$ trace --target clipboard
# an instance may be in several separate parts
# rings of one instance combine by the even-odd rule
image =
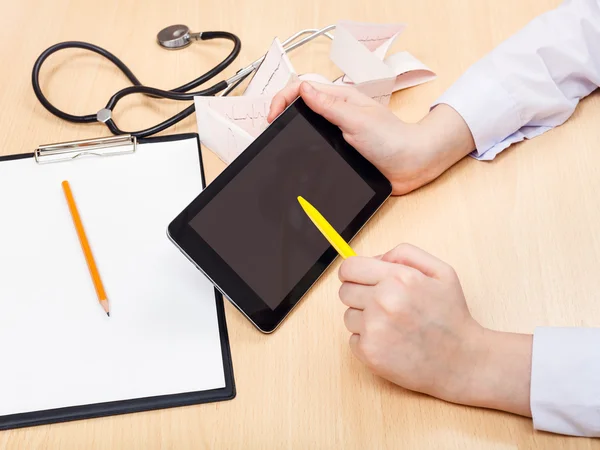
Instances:
[[[161,395],[137,396],[110,401],[103,401],[81,404],[72,401],[68,406],[49,408],[4,414],[0,412],[0,430],[100,417],[229,400],[236,396],[236,392],[223,298],[221,294],[211,285],[218,329],[218,340],[220,344],[220,357],[222,362],[223,380],[222,386],[208,389],[184,390]],[[78,141],[39,147],[34,153],[5,156],[0,156],[0,170],[5,162],[29,159],[33,164],[42,165],[48,163],[69,164],[77,164],[76,160],[88,156],[95,158],[124,158],[124,154],[132,154],[131,158],[137,158],[136,154],[146,147],[159,148],[153,144],[159,144],[160,148],[155,152],[169,152],[169,146],[183,143],[189,147],[193,145],[197,154],[198,167],[197,171],[202,190],[206,185],[200,142],[197,133],[191,133],[141,139],[126,135],[92,140]],[[5,360],[4,370],[18,370],[20,362],[30,355],[23,354],[21,360]],[[98,308],[97,299],[92,296],[77,300],[83,304],[97,303],[94,307]],[[200,354],[192,354],[190,358],[203,358]],[[2,220],[0,220],[0,233],[4,232]],[[166,229],[162,236],[167,241]],[[19,193],[12,192],[7,195],[15,196]],[[111,317],[120,313],[111,311]],[[10,274],[0,273],[0,278]],[[4,377],[0,372],[0,384]],[[193,330],[193,318],[192,322],[189,329]],[[73,187],[77,196],[77,186]],[[84,262],[82,269],[87,270]],[[199,271],[197,276],[204,277]],[[0,261],[3,253],[0,249]],[[4,400],[0,396],[0,404]],[[99,309],[96,313],[102,315]],[[71,227],[70,232],[75,233]]]

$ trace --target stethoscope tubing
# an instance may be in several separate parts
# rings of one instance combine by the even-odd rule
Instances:
[[[113,134],[120,135],[127,134],[139,138],[143,138],[159,133],[181,121],[191,115],[196,110],[193,103],[182,111],[160,123],[146,129],[135,131],[126,131],[119,128],[112,117],[112,113],[118,102],[124,97],[134,94],[142,94],[157,98],[164,98],[179,101],[190,101],[196,96],[226,96],[245,79],[258,68],[265,58],[266,54],[240,70],[236,74],[205,89],[193,92],[188,92],[212,79],[229,66],[237,57],[241,50],[241,42],[238,36],[230,32],[218,31],[201,32],[197,38],[201,40],[220,39],[226,39],[232,41],[234,45],[228,56],[210,70],[193,80],[183,85],[170,90],[164,90],[143,85],[130,69],[117,56],[106,50],[93,44],[77,41],[67,41],[53,45],[40,54],[33,67],[32,74],[32,84],[35,95],[43,106],[52,114],[64,120],[75,123],[84,123],[103,122]],[[120,69],[133,85],[122,89],[112,95],[103,109],[94,114],[76,115],[65,112],[54,106],[47,98],[42,91],[39,80],[42,66],[49,56],[57,52],[69,48],[76,48],[94,52],[107,59]],[[310,29],[302,30],[291,36],[283,42],[282,46],[287,53],[322,35],[334,39],[328,32],[336,26],[331,25],[320,29]],[[304,34],[310,34],[301,40],[295,41]]]

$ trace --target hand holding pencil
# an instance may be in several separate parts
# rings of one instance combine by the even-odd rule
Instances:
[[[343,318],[345,326],[350,333],[349,346],[354,355],[374,373],[404,388],[457,403],[471,404],[504,410],[524,415],[528,414],[528,381],[531,356],[531,336],[493,332],[482,327],[470,314],[459,279],[451,266],[419,248],[408,244],[402,244],[378,257],[351,257],[356,254],[311,204],[298,196],[298,201],[319,230],[344,259],[337,272],[341,283],[339,298],[347,308]],[[466,379],[487,396],[481,399],[471,396],[472,389],[464,389]],[[490,358],[489,348],[499,348],[495,357]],[[498,375],[510,381],[497,384]],[[511,355],[511,364],[506,364],[506,355]]]

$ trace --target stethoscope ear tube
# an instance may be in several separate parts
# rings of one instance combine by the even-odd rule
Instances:
[[[127,95],[134,93],[143,93],[154,96],[176,100],[193,100],[193,96],[199,95],[204,96],[212,96],[228,87],[227,82],[223,80],[207,89],[193,93],[182,93],[178,94],[171,91],[165,91],[144,86],[126,88],[120,91],[109,101],[109,105],[115,99],[111,106],[114,107],[119,99]],[[163,131],[179,122],[192,114],[195,110],[194,103],[179,113],[164,121],[152,127],[142,130],[134,132],[123,131],[116,125],[112,118],[109,119],[104,122],[112,133],[116,135],[125,134],[129,134],[138,138],[144,138]]]
[[[162,131],[179,122],[194,112],[193,104],[174,116],[150,128],[134,132],[127,132],[119,129],[112,117],[112,112],[119,100],[128,95],[139,93],[154,97],[183,101],[190,101],[195,96],[204,96],[215,95],[228,87],[228,83],[224,80],[206,89],[195,92],[188,92],[215,77],[231,64],[237,57],[241,50],[241,42],[237,36],[228,32],[216,31],[214,32],[203,32],[200,36],[200,40],[221,39],[226,39],[234,42],[234,46],[229,55],[213,68],[190,82],[170,90],[163,90],[142,85],[142,84],[128,67],[117,57],[105,49],[92,44],[76,41],[69,41],[56,44],[48,48],[37,58],[32,71],[32,84],[35,95],[43,106],[52,114],[62,119],[76,123],[91,123],[99,121],[104,123],[113,134],[128,134],[140,138],[146,137]],[[103,120],[98,120],[98,113],[79,116],[67,113],[52,105],[42,92],[39,81],[41,67],[48,57],[54,53],[69,48],[77,48],[94,52],[104,57],[114,64],[123,72],[133,85],[120,90],[113,95],[102,110],[104,116]]]
[[[50,103],[42,92],[39,82],[39,77],[42,65],[49,56],[61,50],[71,48],[77,48],[94,52],[102,56],[118,67],[134,85],[141,85],[141,83],[130,70],[117,56],[102,48],[85,42],[75,41],[69,41],[58,43],[45,50],[36,60],[32,72],[32,84],[35,95],[43,106],[54,115],[60,118],[77,123],[88,123],[96,121],[96,114],[92,114],[80,116],[70,114],[60,110]]]

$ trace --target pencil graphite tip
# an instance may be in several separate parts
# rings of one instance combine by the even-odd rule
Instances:
[[[110,318],[110,314],[109,305],[108,299],[103,299],[105,300],[100,301],[100,303],[103,309]]]

